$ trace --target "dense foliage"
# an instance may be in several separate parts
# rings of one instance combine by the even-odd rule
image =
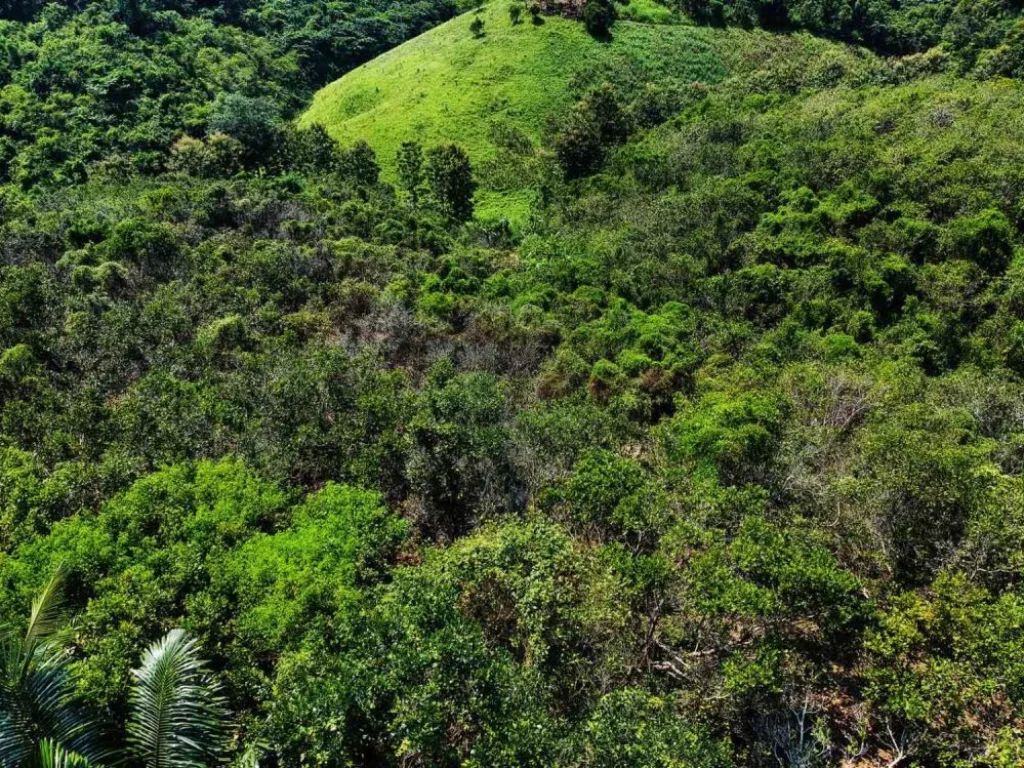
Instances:
[[[218,130],[234,100],[243,99],[251,119],[274,123],[301,107],[317,87],[455,13],[455,0],[365,0],[353,4],[320,0],[261,0],[219,3],[121,1],[38,5],[26,1],[0,9],[0,29],[0,179],[23,185],[78,182],[95,175],[121,177],[132,172],[161,171],[170,145],[183,134],[198,136]]]
[[[1008,58],[1014,59],[1013,68],[1020,67],[1019,37],[1024,27],[1021,23],[1022,6],[1018,0],[679,0],[680,7],[695,18],[718,24],[734,24],[778,29],[797,28],[840,39],[866,44],[887,53],[917,53],[942,44],[964,57],[966,64],[973,65],[981,57],[1003,63]]]
[[[9,182],[0,189],[0,621],[15,629],[0,690],[0,726],[12,720],[36,678],[59,693],[11,755],[0,737],[0,765],[18,765],[37,743],[53,765],[61,749],[155,760],[144,739],[161,712],[187,726],[183,762],[227,721],[231,734],[198,760],[246,765],[687,766],[1019,766],[1024,757],[1024,160],[1024,87],[1009,62],[1019,52],[1010,3],[855,4],[875,21],[817,14],[814,2],[692,4],[687,10],[712,22],[796,26],[889,49],[916,18],[915,55],[895,59],[797,34],[767,38],[725,29],[733,73],[719,83],[648,82],[634,71],[596,70],[572,85],[579,98],[539,146],[506,124],[492,127],[501,154],[481,163],[457,145],[402,144],[393,187],[365,142],[339,148],[319,126],[300,131],[282,121],[311,85],[429,22],[438,5],[392,2],[378,10],[396,26],[366,27],[370,44],[304,62],[301,29],[324,29],[315,13],[369,19],[358,6],[44,8],[4,27],[9,55],[35,47],[5,73],[4,113]],[[22,637],[33,595],[51,600],[58,572],[69,615],[55,644]],[[534,192],[526,221],[474,216],[474,192],[500,191],[499,176]],[[145,65],[117,99],[110,67]],[[61,722],[99,722],[84,737]]]

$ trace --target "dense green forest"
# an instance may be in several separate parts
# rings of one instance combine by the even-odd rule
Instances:
[[[0,4],[0,628],[0,766],[417,766],[1015,768],[1024,764],[1024,8],[1019,0],[707,0],[465,3],[434,0],[90,0],[44,5],[27,1]]]
[[[318,0],[284,0],[212,2],[127,0],[39,5],[27,1],[0,4],[0,59],[0,178],[23,186],[76,183],[102,172],[115,178],[163,170],[169,147],[181,136],[234,127],[243,115],[273,120],[288,117],[301,107],[316,88],[455,13],[455,0],[361,0],[355,3]]]

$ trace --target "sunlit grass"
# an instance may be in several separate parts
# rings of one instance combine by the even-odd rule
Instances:
[[[588,35],[581,23],[550,16],[535,26],[525,12],[518,26],[511,23],[506,2],[493,2],[478,12],[467,13],[357,69],[320,91],[300,123],[322,123],[342,145],[363,138],[376,150],[386,177],[392,177],[395,153],[402,142],[413,138],[429,145],[452,140],[464,146],[476,162],[493,156],[495,150],[487,135],[493,122],[505,120],[539,142],[548,117],[564,111],[575,100],[569,85],[579,73],[591,67],[625,67],[684,80],[718,81],[727,73],[710,40],[715,32],[687,26],[654,25],[623,20],[615,26],[612,41],[597,41]],[[484,22],[484,35],[474,38],[469,26],[478,15]]]

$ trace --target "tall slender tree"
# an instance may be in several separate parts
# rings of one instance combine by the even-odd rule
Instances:
[[[397,154],[397,169],[400,186],[409,195],[413,208],[417,207],[424,182],[424,162],[422,146],[417,141],[407,141],[402,143]]]

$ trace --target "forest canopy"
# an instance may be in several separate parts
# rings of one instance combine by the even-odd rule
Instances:
[[[0,628],[0,767],[62,765],[748,767],[829,765],[1012,768],[1024,762],[1024,96],[1019,2],[771,0],[542,4],[473,8],[433,2],[121,3],[3,6],[0,90]],[[488,141],[462,147],[456,93],[422,93],[440,123],[393,127],[394,158],[377,155],[375,135],[339,144],[335,126],[295,120],[319,87],[378,55],[417,57],[403,72],[464,70],[519,55],[528,35],[556,35],[582,59],[564,79],[509,63],[517,89],[564,89],[478,114]],[[460,49],[400,43],[432,28],[467,40]],[[502,68],[459,87],[497,90]]]

